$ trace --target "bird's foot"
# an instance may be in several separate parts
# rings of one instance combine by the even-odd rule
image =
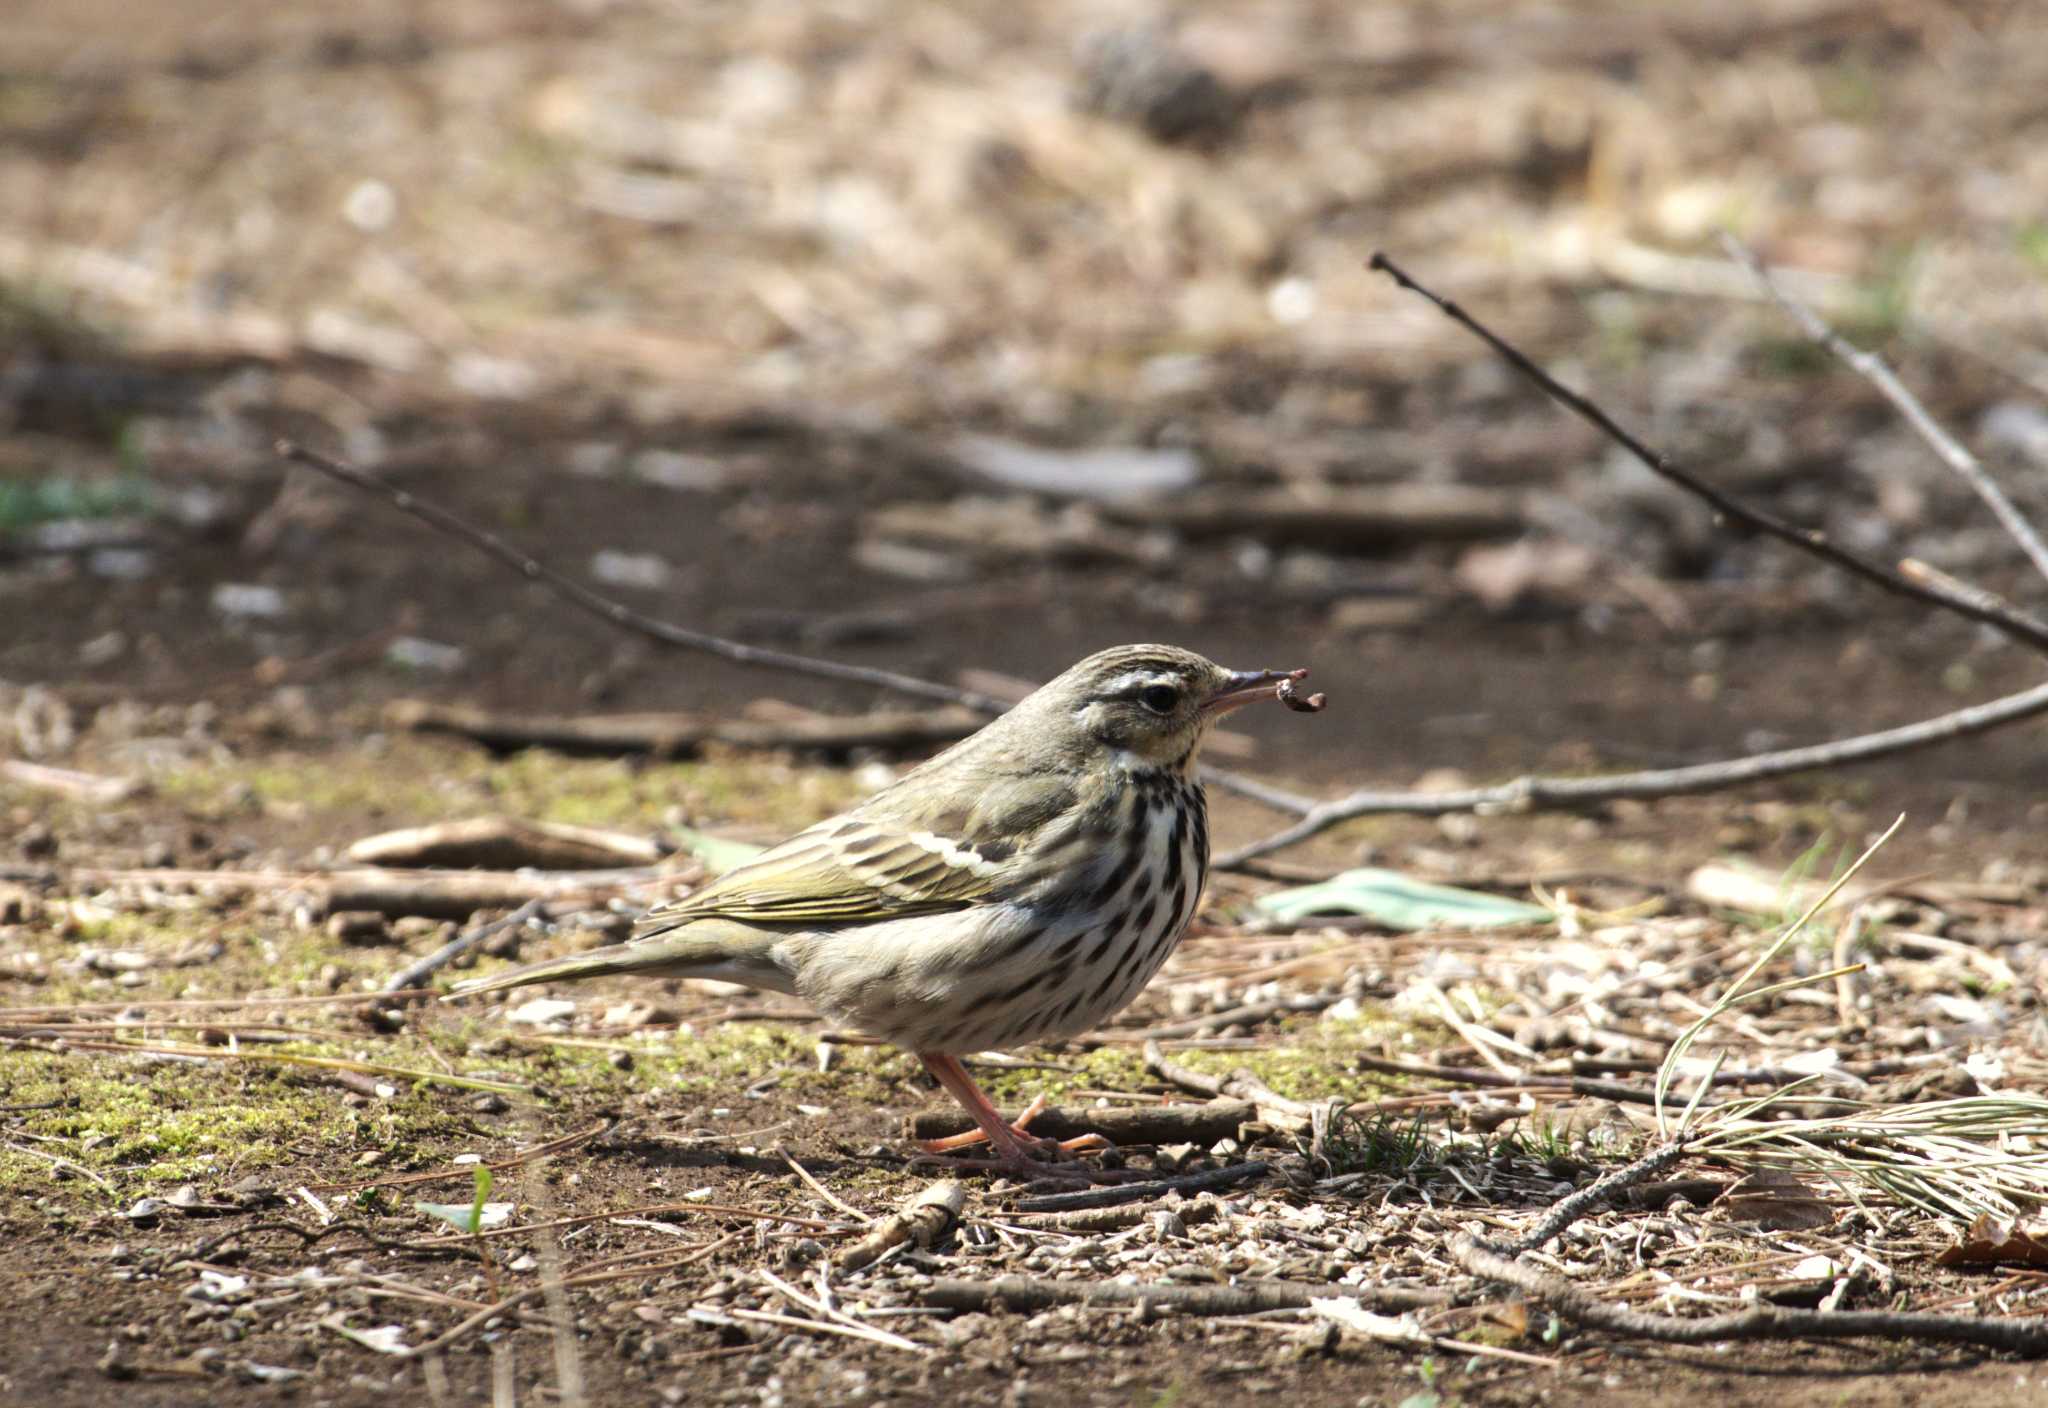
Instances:
[[[1000,1141],[993,1139],[990,1130],[977,1128],[937,1139],[917,1141],[919,1148],[927,1154],[945,1154],[985,1142],[996,1143],[1008,1153],[1035,1151],[1043,1158],[1057,1159],[1061,1153],[1096,1151],[1113,1147],[1102,1135],[1091,1133],[1060,1141],[1031,1135],[1028,1126],[1048,1105],[1042,1093],[1013,1121],[1005,1126],[1010,1136]]]
[[[1105,1136],[1091,1132],[1059,1141],[1030,1134],[1028,1126],[1046,1107],[1046,1099],[1040,1094],[1013,1122],[975,1129],[938,1139],[917,1141],[923,1156],[954,1169],[1000,1172],[1032,1178],[1063,1178],[1103,1183],[1126,1181],[1139,1175],[1130,1170],[1089,1168],[1070,1161],[1077,1154],[1111,1150],[1115,1147]],[[952,1157],[954,1151],[985,1143],[991,1146],[995,1157],[988,1159],[967,1159]]]

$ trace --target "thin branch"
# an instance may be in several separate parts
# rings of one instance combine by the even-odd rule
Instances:
[[[503,931],[521,925],[543,912],[543,901],[536,897],[509,914],[475,927],[407,966],[392,976],[385,986],[386,995],[395,995],[415,989],[427,978],[458,957]]]
[[[1312,837],[1347,819],[1373,814],[1439,815],[1468,812],[1521,812],[1579,807],[1625,798],[1642,799],[1715,791],[1778,777],[1863,762],[1965,737],[2048,712],[2048,685],[1894,729],[1821,744],[1691,766],[1591,778],[1524,777],[1497,786],[1433,793],[1359,791],[1310,808],[1295,824],[1216,858],[1217,868],[1230,869]],[[1799,528],[1728,495],[1648,448],[1589,400],[1563,386],[1521,352],[1455,304],[1417,283],[1383,253],[1374,253],[1370,265],[1434,304],[1561,404],[1602,431],[1657,474],[1703,499],[1720,515],[1795,546],[1891,592],[1978,621],[2039,649],[2048,648],[2048,625],[1989,592],[1908,560],[1897,571],[1832,544],[1820,533]]]
[[[896,1247],[913,1241],[925,1249],[936,1245],[956,1226],[965,1207],[965,1187],[957,1181],[945,1180],[921,1188],[891,1214],[872,1226],[864,1237],[835,1254],[834,1263],[840,1271],[856,1271],[869,1266]]]
[[[2048,622],[2010,608],[2002,609],[1911,580],[1886,565],[1835,544],[1818,530],[1804,529],[1731,496],[1657,452],[1626,430],[1592,401],[1565,386],[1460,306],[1418,283],[1383,253],[1376,252],[1369,262],[1372,269],[1387,273],[1399,286],[1421,296],[1482,341],[1557,402],[1604,433],[1654,473],[1706,502],[1718,515],[1797,548],[1893,594],[1966,617],[2048,654]]]
[[[281,457],[361,490],[385,497],[394,507],[475,548],[532,581],[539,582],[564,601],[620,629],[671,647],[695,651],[740,664],[878,687],[936,702],[961,704],[985,714],[1000,714],[1009,704],[985,694],[885,670],[753,646],[655,619],[598,593],[515,548],[505,540],[446,509],[343,462],[285,439],[274,447]]]
[[[1335,1294],[1352,1296],[1374,1309],[1392,1311],[1439,1308],[1455,1301],[1453,1293],[1435,1288],[1361,1285],[1322,1285],[1277,1281],[1247,1281],[1232,1285],[1196,1285],[1055,1280],[1024,1276],[1003,1276],[988,1280],[936,1278],[920,1290],[923,1303],[964,1312],[1034,1313],[1064,1305],[1113,1306],[1146,1306],[1190,1316],[1238,1316],[1307,1309],[1312,1300]]]
[[[1126,1203],[1162,1198],[1173,1193],[1189,1196],[1263,1177],[1271,1167],[1266,1161],[1252,1160],[1233,1165],[1170,1178],[1023,1199],[1015,1205],[1018,1212],[1059,1212],[1115,1206]]]
[[[1462,812],[1505,813],[1577,808],[1620,799],[1647,799],[1716,791],[1763,780],[1873,760],[1978,734],[2048,712],[2048,684],[1901,727],[1815,745],[1684,767],[1595,777],[1525,777],[1495,786],[1434,793],[1360,791],[1317,806],[1296,824],[1216,858],[1216,868],[1229,868],[1306,840],[1348,819],[1373,814],[1439,815]]]
[[[1946,466],[1964,480],[1985,503],[2043,577],[2048,577],[2048,546],[1973,454],[1948,434],[1878,355],[1850,344],[1808,306],[1779,285],[1755,252],[1729,232],[1721,233],[1721,243],[1731,259],[1742,265],[1761,288],[1813,341],[1871,383]]]
[[[1629,1310],[1603,1302],[1592,1294],[1461,1232],[1451,1237],[1446,1248],[1457,1263],[1473,1275],[1514,1287],[1573,1324],[1665,1344],[1702,1345],[1728,1341],[1871,1338],[1974,1345],[2030,1356],[2048,1355],[2048,1324],[2037,1320],[2002,1319],[1891,1311],[1825,1311],[1759,1306],[1733,1313],[1691,1318]]]
[[[1516,1254],[1541,1248],[1589,1212],[1677,1164],[1688,1151],[1687,1141],[1682,1138],[1662,1146],[1565,1197],[1536,1225],[1503,1250]]]
[[[499,536],[434,503],[346,463],[283,438],[274,447],[282,458],[387,500],[396,508],[480,551],[528,579],[539,583],[565,602],[613,626],[671,648],[695,651],[743,665],[866,685],[925,700],[959,705],[991,717],[1005,712],[1012,702],[986,693],[881,669],[753,646],[651,617],[594,591],[514,547]],[[1203,780],[1278,811],[1299,815],[1311,810],[1313,800],[1234,773],[1203,767]]]

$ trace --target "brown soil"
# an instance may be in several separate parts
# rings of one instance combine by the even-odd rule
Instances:
[[[78,865],[310,868],[369,830],[523,803],[636,830],[675,820],[768,838],[845,803],[861,761],[721,756],[685,766],[509,764],[379,731],[385,702],[420,695],[535,711],[742,710],[759,695],[840,711],[893,702],[867,691],[716,666],[612,634],[378,505],[284,478],[265,446],[279,432],[374,453],[379,468],[579,574],[603,551],[659,556],[670,575],[632,603],[694,626],[940,678],[977,666],[1036,680],[1102,644],[1168,638],[1237,665],[1312,666],[1329,714],[1241,716],[1256,775],[1310,792],[1685,763],[1886,727],[2033,682],[2030,658],[1703,528],[1691,507],[1618,485],[1600,450],[1354,268],[1370,243],[1441,252],[1459,287],[1716,477],[1889,557],[1917,554],[2028,600],[2023,564],[1853,379],[1825,372],[1746,306],[1631,287],[1614,261],[1535,260],[1572,230],[1712,255],[1664,222],[1697,182],[1728,201],[1773,172],[1831,194],[1759,197],[1756,234],[1786,260],[1838,276],[1940,416],[1967,430],[2040,384],[2007,345],[2041,297],[2039,234],[1970,171],[2042,191],[2039,22],[2022,6],[1757,5],[1722,28],[1586,12],[1525,22],[1488,3],[1346,20],[1350,6],[1298,6],[1228,79],[1261,94],[1235,138],[1207,155],[1061,126],[1007,87],[972,152],[945,133],[1000,65],[1065,75],[1078,8],[973,6],[912,25],[732,8],[471,5],[222,12],[207,25],[71,4],[29,5],[0,42],[0,184],[35,193],[0,218],[0,485],[149,485],[131,563],[25,545],[23,523],[0,523],[0,701],[47,687],[80,737],[43,761],[153,780],[154,792],[101,809],[0,782],[0,872],[39,906],[1,936],[0,1005],[348,989],[401,957],[346,949],[263,900],[189,912],[124,900],[67,923]],[[0,1132],[13,1150],[0,1227],[0,1404],[480,1402],[492,1390],[484,1333],[445,1356],[446,1385],[318,1324],[397,1325],[417,1344],[492,1295],[471,1248],[392,1248],[433,1235],[413,1197],[467,1198],[462,1182],[328,1198],[336,1232],[294,1190],[490,1157],[612,1119],[616,1130],[500,1184],[524,1220],[705,1198],[758,1213],[835,1220],[777,1149],[868,1213],[884,1213],[924,1180],[900,1166],[902,1116],[943,1100],[905,1057],[843,1047],[839,1079],[817,1074],[811,1028],[724,1020],[751,999],[664,989],[662,1021],[698,1023],[707,1069],[605,1063],[605,1048],[491,1046],[506,1026],[426,1008],[391,1033],[314,1008],[315,1050],[420,1069],[500,1063],[549,1097],[504,1107],[443,1086],[397,1094],[274,1068],[0,1051]],[[1879,1345],[1659,1351],[1600,1336],[1454,1326],[1559,1369],[1120,1310],[988,1316],[943,1341],[918,1314],[873,1323],[923,1336],[928,1355],[686,1313],[766,1267],[805,1287],[812,1252],[742,1221],[672,1216],[692,1237],[743,1234],[697,1266],[573,1293],[574,1341],[592,1403],[1205,1403],[1225,1393],[1343,1404],[1450,1403],[2008,1404],[2039,1392],[2040,1369],[1994,1356]],[[1321,874],[1361,859],[1467,885],[1565,884],[1593,908],[1663,898],[1687,919],[1687,874],[1731,851],[1775,874],[1818,844],[1833,859],[1907,812],[1886,876],[2018,887],[1962,928],[2021,972],[2005,1046],[2038,1058],[2045,761],[2038,724],[1834,777],[1578,817],[1358,824],[1282,858]],[[1165,559],[959,552],[936,584],[875,570],[876,513],[964,494],[943,447],[962,428],[1065,444],[1197,443],[1213,486],[1406,478],[1542,491],[1583,517],[1530,534],[1594,551],[1597,570],[1490,610],[1470,592],[1462,546],[1329,553],[1285,538],[1184,540]],[[203,1131],[206,1111],[291,1111],[200,1171],[164,1178],[167,1146],[123,1154],[91,1122],[141,1083]],[[586,171],[690,177],[710,201],[674,227],[591,213]],[[788,215],[737,175],[846,204],[836,220],[880,219],[837,175],[867,170],[917,245]],[[194,1297],[206,1271],[263,1278],[354,1263],[347,1283],[241,1312]],[[723,73],[730,104],[765,103],[747,158],[689,146],[698,90]],[[960,1242],[898,1270],[889,1305],[914,1305],[914,1277],[1011,1270],[991,1242]],[[1247,1065],[1307,1058],[1359,1081],[1309,1021],[1260,1029]],[[546,1325],[502,1332],[523,1402],[556,1391]],[[773,107],[782,79],[745,57],[837,79],[833,123]],[[402,216],[384,243],[333,213],[371,175],[399,190]],[[1944,1236],[1920,1227],[1904,1284],[1918,1307],[1983,1285],[1927,1263]],[[713,488],[660,487],[618,467],[651,448],[719,467]],[[602,1221],[562,1243],[572,1270],[663,1239]],[[1321,290],[1314,336],[1277,329],[1267,295],[1296,273]],[[111,294],[64,251],[115,251],[162,282]],[[460,646],[451,674],[389,664],[393,632]],[[1398,1178],[1323,1197],[1344,1227],[1370,1228]],[[1143,1075],[1056,1052],[1081,1074],[1018,1075],[1013,1093]],[[1221,6],[1189,41],[1211,55],[1266,29]],[[131,1222],[122,1211],[183,1183],[212,1208]],[[1399,1235],[1385,1263],[1419,1274],[1446,1223]],[[277,616],[223,613],[218,585],[275,587]],[[465,353],[518,365],[519,395],[487,398]],[[321,313],[412,339],[403,357],[339,336]],[[1218,846],[1261,835],[1272,816],[1224,801]],[[652,155],[606,120],[654,113],[673,126]],[[78,955],[111,947],[150,955],[132,986]],[[1416,604],[1407,628],[1361,629],[1359,601]],[[1241,1213],[1252,1224],[1318,1199],[1265,1187]],[[1215,962],[1233,940],[1223,905],[1187,963]],[[943,148],[944,194],[919,185],[919,131]],[[1000,1223],[1016,1190],[976,1186],[969,1210]],[[377,1298],[370,1274],[466,1303]],[[1386,959],[1370,1010],[1428,955]],[[1534,260],[1522,274],[1468,232],[1483,226]],[[206,966],[171,967],[171,949],[226,936]],[[1185,1265],[1220,1276],[1230,1249],[1199,1242]],[[1160,390],[1178,353],[1200,365],[1193,390]],[[1925,241],[1932,289],[1895,271]],[[587,1033],[625,985],[582,998]],[[1051,1258],[1034,1275],[1116,1275]],[[1123,199],[1152,179],[1170,212]]]

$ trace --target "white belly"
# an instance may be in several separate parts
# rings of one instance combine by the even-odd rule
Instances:
[[[1178,839],[1179,865],[1164,863],[1176,841],[1171,810],[1154,807],[1148,820],[1156,833],[1143,852],[1152,863],[1098,912],[1052,916],[1021,905],[990,905],[952,913],[895,920],[831,934],[796,935],[777,948],[777,963],[794,972],[796,990],[833,1019],[913,1050],[956,1053],[1007,1047],[1089,1031],[1128,1005],[1163,964],[1197,909],[1206,862],[1196,826],[1183,824]]]

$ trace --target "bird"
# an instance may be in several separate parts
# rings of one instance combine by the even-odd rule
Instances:
[[[802,998],[830,1019],[911,1051],[971,1116],[997,1157],[979,1166],[1041,1171],[1063,1151],[1004,1118],[967,1072],[962,1055],[1066,1037],[1095,1027],[1130,1003],[1166,960],[1196,912],[1210,861],[1206,800],[1195,762],[1208,731],[1224,713],[1266,697],[1312,712],[1324,702],[1293,693],[1306,670],[1229,671],[1189,649],[1138,643],[1092,653],[987,724],[842,814],[820,821],[681,897],[649,910],[624,942],[457,984],[450,999],[533,984],[611,975],[716,978]]]

